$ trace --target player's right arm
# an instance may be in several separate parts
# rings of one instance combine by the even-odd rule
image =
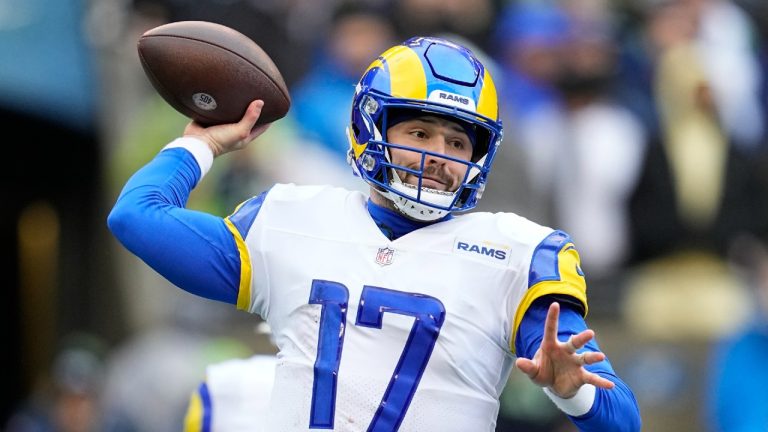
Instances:
[[[239,123],[205,128],[193,122],[186,127],[184,137],[169,145],[152,160],[131,177],[123,189],[108,217],[108,226],[117,239],[130,251],[171,282],[183,289],[200,296],[236,305],[240,282],[241,260],[235,240],[223,218],[184,208],[190,193],[210,167],[215,156],[243,147],[264,131],[266,126],[252,129],[261,112],[262,101],[253,101]]]

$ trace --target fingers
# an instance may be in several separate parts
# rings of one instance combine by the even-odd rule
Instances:
[[[585,346],[588,342],[594,338],[594,330],[588,329],[570,337],[574,346],[575,346],[577,350]]]
[[[260,117],[264,104],[262,100],[256,100],[251,103],[246,111],[246,113],[241,121],[243,123],[243,127],[248,127],[249,132],[248,135],[244,140],[246,142],[251,142],[266,131],[272,123],[263,124],[256,126],[256,123]]]
[[[254,139],[263,132],[267,128],[262,128],[262,126],[256,127],[255,126],[261,114],[264,104],[263,100],[254,100],[249,105],[239,122],[236,123],[236,129],[239,136],[238,137],[241,142],[236,146],[241,147]]]
[[[586,352],[585,355],[585,359],[586,364],[592,364],[600,362],[605,360],[606,358],[605,354],[602,352]]]
[[[568,352],[572,354],[576,352],[587,344],[590,340],[594,338],[594,331],[590,329],[587,329],[575,335],[571,335],[568,340],[564,344],[565,348]]]
[[[258,120],[261,114],[264,104],[263,100],[253,100],[249,105],[243,117],[240,122],[242,124],[250,131]]]
[[[183,135],[201,135],[204,131],[204,127],[202,126],[198,123],[194,121],[190,121],[186,126],[184,130]]]
[[[577,361],[581,366],[588,365],[601,362],[601,361],[605,360],[605,354],[601,352],[584,352],[577,354]]]
[[[543,344],[554,345],[558,342],[557,338],[559,314],[560,308],[558,302],[554,302],[550,304],[545,323],[543,339]]]
[[[576,353],[579,347],[576,346],[573,341],[573,336],[572,334],[564,344],[566,349],[569,353],[574,354]]]
[[[267,123],[269,124],[265,124],[259,125],[253,128],[250,133],[247,139],[245,139],[249,142],[252,141],[262,134],[270,127],[272,123]]]
[[[605,378],[593,373],[587,372],[583,378],[584,383],[593,385],[599,388],[607,389],[611,389],[615,387],[615,383]]]
[[[539,368],[538,364],[531,360],[521,357],[516,359],[516,367],[532,379],[536,377],[539,372]]]
[[[580,354],[575,354],[574,357],[576,361],[579,366],[584,366],[588,364],[587,353],[578,353]]]

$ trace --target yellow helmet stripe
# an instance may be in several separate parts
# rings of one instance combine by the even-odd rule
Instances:
[[[388,71],[391,87],[391,95],[397,97],[419,99],[426,99],[427,95],[427,82],[422,63],[417,53],[408,47],[404,46],[396,46],[384,53],[382,57]]]
[[[485,69],[482,88],[479,97],[477,108],[477,113],[483,115],[492,119],[497,120],[498,114],[498,109],[497,94],[494,82],[490,74],[487,69]]]
[[[368,67],[363,74],[363,75],[372,69],[378,67],[382,69],[384,69],[384,63],[382,62],[381,55],[380,57],[373,61]],[[391,51],[391,49],[387,51],[387,52]]]
[[[358,143],[353,134],[351,128],[347,128],[347,137],[351,145],[355,158],[359,158],[365,150],[367,146],[367,142],[365,143]]]

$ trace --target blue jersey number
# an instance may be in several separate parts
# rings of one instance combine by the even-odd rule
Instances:
[[[383,314],[388,312],[414,317],[414,323],[391,379],[367,431],[394,431],[399,428],[429,360],[445,316],[445,309],[439,300],[429,296],[392,290],[371,286],[364,286],[360,299],[355,325],[381,329]],[[322,305],[318,343],[318,352],[314,367],[314,379],[310,420],[310,429],[332,429],[334,422],[337,378],[344,340],[349,292],[345,286],[337,282],[313,280],[309,303]]]
[[[310,422],[310,428],[333,428],[337,377],[343,344],[348,300],[349,296],[348,289],[343,285],[336,282],[313,280],[309,303],[322,305],[318,343],[317,356],[314,366],[314,378],[311,407]]]

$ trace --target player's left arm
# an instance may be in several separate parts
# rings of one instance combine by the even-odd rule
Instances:
[[[535,382],[543,387],[555,404],[568,415],[580,431],[641,431],[641,420],[638,404],[629,386],[618,377],[607,357],[601,351],[592,331],[587,325],[579,310],[568,302],[558,303],[554,297],[546,296],[538,299],[528,308],[518,330],[518,336],[516,340],[517,366]],[[570,393],[558,395],[558,391]]]
[[[554,231],[539,244],[532,255],[527,292],[518,306],[513,344],[517,357],[516,366],[534,382],[543,387],[548,395],[572,420],[583,431],[640,431],[640,418],[638,405],[630,389],[615,373],[609,361],[598,345],[593,331],[587,327],[584,317],[587,313],[586,284],[578,253],[569,236],[561,231]]]

